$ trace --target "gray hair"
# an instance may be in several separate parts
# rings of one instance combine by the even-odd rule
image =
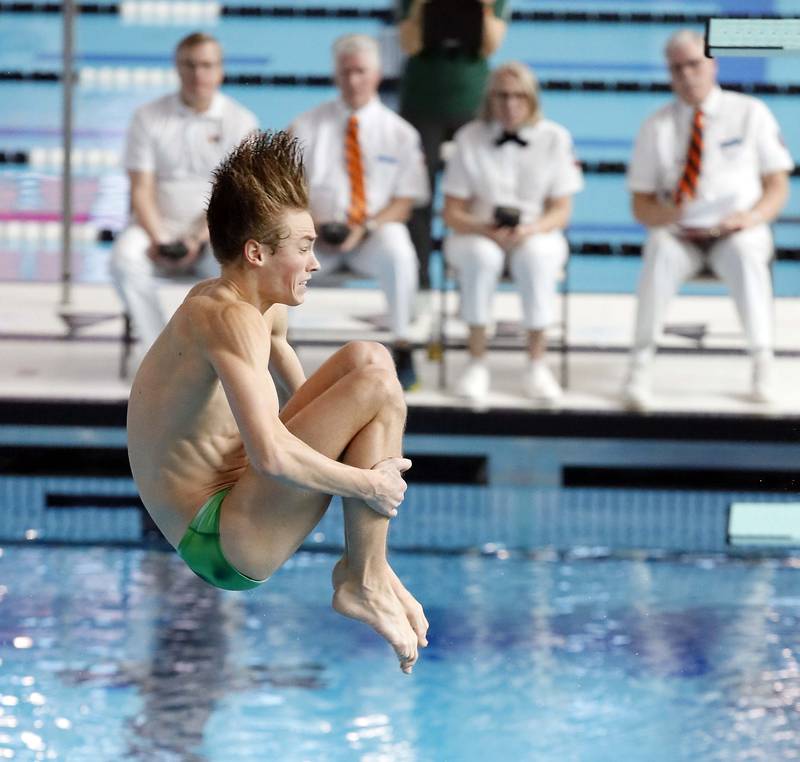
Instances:
[[[380,50],[377,41],[372,37],[362,34],[349,34],[338,38],[333,45],[333,52],[334,62],[336,65],[343,56],[362,53],[366,54],[372,58],[376,68],[379,69],[381,64],[380,57]]]
[[[682,47],[688,43],[698,45],[705,50],[705,36],[690,28],[683,28],[673,33],[668,39],[664,47],[664,55],[668,60],[676,49]]]

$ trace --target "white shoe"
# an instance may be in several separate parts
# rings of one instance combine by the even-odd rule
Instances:
[[[649,364],[636,363],[632,366],[622,390],[622,403],[628,409],[637,412],[646,412],[652,408],[653,402]]]
[[[554,404],[560,400],[563,394],[562,390],[549,368],[544,362],[531,362],[526,373],[524,383],[526,395],[537,402]]]
[[[456,394],[475,402],[483,401],[488,395],[490,383],[490,376],[488,367],[484,362],[473,360],[468,365],[456,386]]]
[[[761,352],[754,356],[753,362],[752,377],[751,397],[754,402],[761,403],[769,403],[774,401],[773,374],[773,355],[769,352]]]

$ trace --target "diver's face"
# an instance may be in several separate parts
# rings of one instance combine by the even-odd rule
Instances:
[[[319,269],[320,265],[314,253],[313,245],[316,238],[315,228],[310,214],[305,210],[290,210],[285,213],[284,227],[288,232],[288,236],[282,238],[272,252],[267,254],[265,260],[267,271],[264,281],[270,293],[266,294],[270,302],[295,306],[303,303],[313,273]]]

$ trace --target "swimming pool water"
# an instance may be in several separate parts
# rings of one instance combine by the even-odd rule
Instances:
[[[0,563],[0,759],[146,760],[416,761],[551,760],[585,762],[709,760],[776,760],[797,758],[800,729],[800,633],[800,574],[797,560],[739,561],[720,557],[656,560],[397,554],[392,563],[424,605],[431,623],[430,644],[411,677],[402,676],[388,647],[366,627],[337,616],[330,608],[329,573],[334,556],[300,553],[266,585],[251,593],[224,593],[211,588],[188,572],[172,553],[104,548],[5,547]]]

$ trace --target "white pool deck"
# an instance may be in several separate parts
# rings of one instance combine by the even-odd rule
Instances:
[[[61,312],[62,289],[58,283],[0,282],[0,399],[122,402],[127,399],[130,379],[119,378],[122,320],[118,316],[81,330],[77,337],[69,340]],[[669,325],[704,324],[707,328],[706,351],[663,351],[656,360],[654,412],[745,416],[795,416],[800,414],[800,299],[778,298],[775,303],[776,346],[775,401],[767,405],[749,401],[750,362],[745,354],[719,352],[743,347],[743,338],[731,300],[726,296],[678,296],[670,307]],[[576,412],[623,410],[619,394],[625,372],[636,301],[632,295],[574,294],[569,296],[569,383],[559,409]],[[375,289],[314,287],[313,283],[305,304],[292,310],[291,329],[303,365],[310,374],[334,349],[336,344],[360,337],[388,341],[388,334],[376,328],[374,317],[385,311],[383,295]],[[436,294],[421,297],[413,335],[421,347],[414,353],[421,386],[407,395],[408,406],[469,407],[449,390],[439,388],[439,364],[429,359],[425,348],[436,325],[440,297]],[[519,351],[495,351],[490,354],[493,388],[486,405],[491,408],[529,410],[537,407],[523,396],[519,385],[525,356]],[[79,312],[119,314],[119,301],[109,285],[79,285],[72,286],[68,309]],[[512,321],[520,314],[515,293],[498,293],[496,311],[499,322]],[[452,382],[468,360],[464,350],[450,350],[447,355],[447,376]],[[169,310],[178,304],[186,288],[172,284],[160,292]],[[695,341],[669,334],[663,342],[674,350],[695,347]],[[465,327],[455,317],[448,322],[450,336],[464,337]],[[550,355],[554,370],[558,369],[559,357],[555,350]],[[454,312],[456,304],[453,294],[449,306]]]

